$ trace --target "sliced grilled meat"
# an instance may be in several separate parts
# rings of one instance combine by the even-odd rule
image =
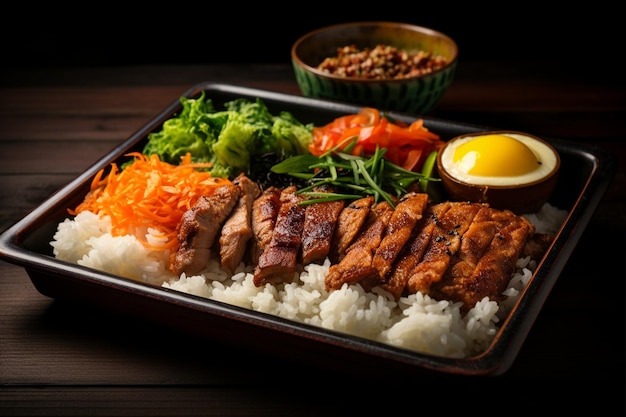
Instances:
[[[413,235],[393,266],[391,271],[384,277],[381,287],[390,292],[397,301],[403,293],[407,283],[415,267],[421,260],[430,242],[432,234],[438,221],[452,205],[448,202],[445,202],[427,207],[423,216],[415,227]]]
[[[345,256],[345,252],[347,248],[354,240],[367,218],[371,207],[374,202],[374,197],[369,196],[350,202],[341,212],[337,224],[336,229],[331,242],[329,257],[332,263],[337,263]]]
[[[273,284],[293,281],[294,276],[298,262],[298,256],[300,249],[305,216],[305,206],[298,204],[304,198],[296,194],[296,186],[289,186],[282,191],[280,197],[280,207],[270,242],[260,256],[254,271],[253,283],[258,287],[269,283]]]
[[[449,281],[455,277],[468,277],[473,273],[477,263],[493,239],[496,234],[507,222],[511,221],[512,212],[506,212],[494,209],[487,206],[482,206],[478,211],[472,222],[465,233],[462,237],[459,251],[453,255],[445,275],[439,284]]]
[[[473,307],[479,301],[486,297],[493,301],[499,302],[504,298],[502,294],[507,287],[516,264],[528,240],[534,234],[534,226],[525,218],[508,211],[491,211],[498,227],[482,256],[477,259],[475,268],[452,269],[442,281],[433,283],[430,289],[430,294],[433,298],[449,300],[463,303],[462,310],[466,311]]]
[[[542,233],[534,233],[528,241],[525,246],[521,256],[525,257],[528,256],[532,259],[538,261],[541,259],[548,250],[553,241],[554,237],[553,235]]]
[[[378,276],[378,272],[373,265],[373,258],[375,252],[383,238],[388,223],[393,213],[393,207],[385,201],[375,204],[368,215],[367,221],[355,240],[346,250],[345,255],[338,264],[331,265],[325,279],[325,285],[327,290],[335,290],[340,288],[344,283],[353,284]]]
[[[253,236],[252,227],[252,207],[254,200],[258,197],[261,192],[260,188],[257,183],[248,178],[243,174],[241,174],[232,181],[240,188],[240,195],[237,204],[223,225],[219,241],[220,249],[220,260],[222,268],[231,275],[235,270],[244,258],[248,245],[249,240]]]
[[[455,201],[435,225],[428,247],[421,260],[414,269],[407,283],[407,287],[411,293],[420,292],[428,294],[433,283],[440,281],[450,264],[452,257],[459,249],[461,242],[461,237],[469,227],[481,205]]]
[[[271,239],[280,207],[280,203],[281,188],[271,186],[265,189],[259,197],[253,202],[252,221],[253,238],[252,246],[250,251],[252,264],[256,265],[260,256],[268,245]]]
[[[499,210],[486,206],[480,208],[469,227],[467,231],[463,236],[462,243],[459,251],[456,256],[462,262],[475,266],[479,259],[480,259],[498,231],[507,223],[514,219],[514,214],[510,212]]]
[[[345,205],[345,200],[337,200],[335,201],[329,201],[312,204],[306,206],[305,219],[302,236],[302,264],[305,265],[315,262],[323,261],[328,255],[330,251],[331,242],[338,220],[339,216]],[[330,189],[321,187],[315,192],[333,192]]]
[[[240,192],[239,187],[232,183],[215,188],[213,195],[200,197],[193,207],[184,213],[179,224],[178,236],[179,246],[176,252],[173,252],[170,258],[170,269],[177,274],[185,273],[191,275],[198,273],[207,267],[210,256],[210,251],[219,233],[223,223],[237,202]]]
[[[422,214],[428,203],[428,194],[424,193],[411,193],[405,195],[396,206],[387,226],[385,234],[374,256],[373,265],[378,270],[379,282],[386,276],[401,251],[409,240],[418,221],[422,218]]]
[[[485,297],[500,302],[519,258],[525,255],[539,261],[551,243],[554,236],[536,233],[531,221],[508,210],[493,209],[484,204],[464,202],[447,202],[430,205],[426,193],[406,194],[393,209],[387,202],[374,204],[374,197],[365,197],[348,203],[344,200],[306,205],[299,204],[304,197],[297,195],[295,185],[285,188],[269,187],[262,193],[258,185],[242,174],[231,183],[217,189],[213,195],[202,197],[183,217],[178,230],[179,248],[170,258],[170,269],[177,273],[197,274],[206,268],[217,234],[221,232],[219,243],[222,268],[232,274],[248,252],[254,265],[254,283],[258,286],[291,282],[302,265],[330,258],[332,263],[325,279],[326,290],[337,290],[345,284],[361,284],[367,291],[378,285],[396,298],[419,291],[436,299],[443,299],[462,303],[462,311],[466,312]]]

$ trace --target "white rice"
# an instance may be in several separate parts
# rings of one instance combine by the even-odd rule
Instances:
[[[460,358],[473,356],[485,351],[498,330],[498,323],[506,316],[529,281],[537,263],[529,258],[518,259],[517,267],[504,294],[506,298],[500,305],[485,298],[463,316],[460,310],[460,303],[434,300],[420,293],[400,298],[397,302],[385,291],[377,287],[369,293],[359,285],[344,285],[341,289],[328,293],[325,288],[324,278],[330,264],[328,260],[322,265],[310,264],[289,284],[254,286],[251,268],[242,264],[233,276],[229,276],[221,269],[217,260],[212,259],[204,273],[193,276],[176,276],[168,270],[169,250],[148,250],[133,236],[112,237],[110,218],[101,219],[91,212],[82,212],[73,219],[67,219],[60,223],[51,243],[55,257],[59,259],[148,283],[304,323],[370,339],[407,349],[445,357]],[[540,212],[526,216],[540,233],[556,233],[568,213],[546,203]],[[154,244],[159,244],[159,238],[149,229],[144,237]]]

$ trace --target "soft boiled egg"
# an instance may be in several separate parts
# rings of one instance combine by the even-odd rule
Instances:
[[[526,133],[510,131],[495,131],[468,134],[456,137],[449,141],[438,153],[437,166],[444,188],[451,198],[456,200],[486,203],[495,208],[508,209],[520,214],[537,212],[547,200],[555,187],[560,163],[559,155],[555,148],[541,138]]]

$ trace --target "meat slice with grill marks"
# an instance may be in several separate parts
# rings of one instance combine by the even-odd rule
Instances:
[[[338,264],[331,265],[325,279],[325,285],[327,290],[336,290],[341,288],[344,283],[353,284],[369,279],[378,275],[378,272],[373,265],[373,260],[374,254],[384,236],[385,230],[393,212],[393,208],[387,201],[375,204],[369,212],[366,223],[354,241],[346,250],[345,255]]]
[[[243,174],[239,174],[232,182],[240,188],[240,195],[236,205],[222,227],[219,243],[220,247],[220,260],[222,269],[232,275],[243,259],[248,247],[248,243],[253,234],[252,231],[252,207],[254,200],[258,197],[261,192],[259,185]]]
[[[230,183],[217,188],[211,195],[202,197],[182,217],[178,230],[179,248],[170,256],[170,269],[176,273],[196,274],[205,270],[211,255],[211,250],[219,245],[222,268],[231,274],[248,253],[254,266],[253,281],[256,286],[292,282],[302,265],[330,257],[331,265],[325,278],[326,290],[338,290],[345,284],[361,284],[367,291],[378,285],[397,299],[404,295],[417,292],[439,299],[462,303],[462,311],[466,312],[485,297],[500,303],[519,258],[528,255],[537,260],[546,252],[554,236],[535,233],[535,228],[529,220],[510,211],[494,209],[485,204],[458,202],[429,203],[425,193],[409,193],[401,198],[394,209],[387,201],[374,204],[374,197],[370,196],[351,201],[342,200],[304,205],[300,204],[305,197],[298,195],[295,185],[286,188],[270,187],[262,192],[258,185],[242,174]]]
[[[533,224],[524,217],[518,216],[509,211],[488,210],[490,218],[476,223],[476,228],[491,228],[494,223],[496,229],[490,240],[487,233],[483,233],[484,241],[478,246],[476,254],[470,251],[460,252],[460,256],[469,253],[465,260],[458,262],[464,268],[451,268],[442,280],[432,284],[430,291],[430,296],[437,299],[444,299],[463,303],[462,311],[467,311],[486,296],[492,301],[500,302],[515,269],[516,263],[522,253],[527,242],[535,230]],[[480,247],[486,243],[484,252]],[[481,252],[480,256],[476,258],[477,252]],[[472,261],[476,262],[472,269]]]
[[[306,205],[305,218],[302,235],[302,264],[305,265],[315,262],[322,261],[327,257],[330,251],[331,242],[338,220],[340,214],[345,205],[345,200],[337,200],[333,201],[327,201]],[[313,191],[320,192],[333,192],[326,187],[319,187]]]
[[[483,205],[463,202],[453,202],[450,207],[435,225],[430,241],[421,261],[415,266],[407,283],[407,287],[410,293],[421,292],[428,295],[432,285],[441,280],[449,266],[453,256],[460,248],[462,235],[466,232],[478,211]]]
[[[460,277],[470,275],[475,268],[478,262],[498,231],[506,224],[512,220],[512,212],[497,210],[487,206],[482,206],[478,211],[471,224],[462,238],[459,250],[453,257],[446,273],[446,278],[454,276]]]
[[[345,252],[348,246],[353,242],[367,218],[374,200],[374,196],[368,196],[353,201],[344,207],[339,216],[336,228],[332,238],[330,251],[328,256],[332,263],[337,263],[345,256]]]
[[[540,260],[548,250],[554,239],[554,235],[543,233],[534,233],[529,239],[524,248],[522,252],[521,257],[525,257],[527,256],[534,260]]]
[[[428,203],[428,195],[425,193],[411,193],[405,195],[396,206],[393,212],[386,229],[385,234],[374,256],[373,265],[378,272],[379,282],[387,275],[396,259],[410,238],[418,221],[422,218],[422,214]]]
[[[453,283],[462,280],[468,280],[474,272],[478,263],[498,232],[507,224],[514,220],[515,215],[511,212],[494,209],[487,206],[482,206],[478,211],[467,231],[462,237],[461,244],[458,252],[452,258],[449,267],[441,281],[434,283],[430,290],[430,296],[442,297],[442,292],[448,292],[453,293],[459,290]],[[462,297],[460,293],[456,293],[454,301],[462,301]]]
[[[252,263],[257,264],[259,258],[269,243],[271,239],[280,207],[280,203],[281,188],[271,186],[265,189],[259,197],[253,202],[252,217],[252,223],[253,237],[252,246],[250,250]]]
[[[298,263],[298,256],[300,251],[305,214],[305,206],[299,204],[303,197],[296,195],[296,186],[290,186],[282,190],[280,197],[280,207],[270,242],[260,256],[254,271],[253,281],[256,286],[260,286],[270,283],[274,284],[293,281]]]
[[[178,236],[179,246],[177,251],[173,252],[170,258],[170,269],[178,275],[184,272],[188,275],[196,274],[206,268],[210,257],[210,251],[221,229],[223,223],[234,207],[239,197],[240,191],[239,187],[231,182],[215,189],[212,195],[200,197],[193,207],[184,213],[179,224]]]
[[[421,260],[430,242],[432,234],[438,221],[452,205],[448,201],[434,205],[428,206],[425,210],[424,214],[415,227],[413,235],[408,243],[403,250],[389,273],[384,277],[380,286],[392,294],[396,300],[401,297],[408,281],[415,267]]]

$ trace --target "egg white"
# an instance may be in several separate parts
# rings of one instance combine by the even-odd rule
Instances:
[[[447,144],[442,151],[441,162],[444,169],[453,177],[462,182],[478,185],[501,186],[511,186],[527,184],[538,181],[544,178],[554,171],[557,163],[557,158],[556,151],[549,146],[533,137],[521,134],[505,132],[501,134],[511,137],[520,141],[526,145],[535,155],[540,163],[533,171],[521,175],[513,176],[481,176],[468,174],[459,163],[454,162],[453,157],[457,148],[463,144],[484,134],[464,137],[454,140]]]

